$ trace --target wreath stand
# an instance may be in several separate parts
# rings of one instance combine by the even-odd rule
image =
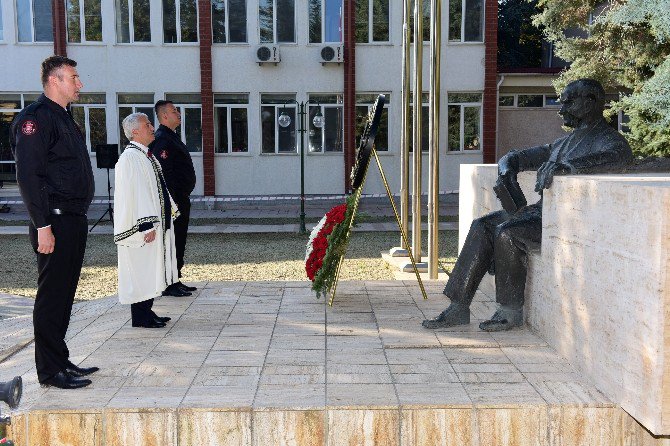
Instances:
[[[374,145],[376,135],[385,101],[385,95],[379,95],[369,115],[357,152],[356,162],[352,169],[351,175],[354,198],[354,206],[347,230],[346,241],[350,239],[352,224],[356,216],[371,157],[374,156],[388,197],[405,246],[410,246],[406,232],[401,222],[390,188]],[[337,266],[334,279],[327,292],[330,296],[328,305],[332,306],[335,298],[338,280],[348,245],[347,241],[337,261]],[[411,249],[408,249],[410,260],[424,299],[428,298]]]

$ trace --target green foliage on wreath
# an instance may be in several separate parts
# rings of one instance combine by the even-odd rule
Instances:
[[[314,279],[312,286],[318,297],[326,295],[327,291],[331,289],[334,284],[337,269],[340,259],[345,253],[349,242],[350,232],[350,228],[356,224],[353,220],[353,215],[357,193],[355,193],[346,198],[347,208],[344,220],[338,225],[333,230],[327,237],[328,245],[322,266],[319,270]]]

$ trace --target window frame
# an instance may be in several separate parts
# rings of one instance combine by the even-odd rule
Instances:
[[[548,98],[558,98],[557,94],[537,93],[498,93],[498,107],[504,109],[541,109],[545,108],[554,109],[560,109],[561,105],[559,101],[557,104],[548,104]],[[518,96],[542,96],[542,101],[543,105],[538,107],[526,106],[518,106]],[[513,97],[513,105],[500,105],[500,97]]]
[[[306,112],[307,138],[307,149],[306,154],[317,155],[340,154],[344,152],[344,112],[343,95],[340,93],[312,93],[309,98],[314,102],[306,102],[305,105],[307,109]],[[326,150],[326,146],[325,142],[326,136],[325,127],[326,129],[325,112],[325,108],[340,109],[342,114],[342,124],[340,128],[340,135],[342,143],[342,148],[339,150]],[[312,107],[317,108],[324,118],[324,125],[321,129],[321,149],[318,151],[313,151],[311,147],[311,142],[309,132],[313,125],[310,112]],[[322,97],[331,95],[336,97],[336,103],[315,103],[316,100],[310,97],[313,96]]]
[[[107,103],[72,103],[70,108],[82,108],[84,111],[84,122],[85,128],[81,130],[83,130],[84,135],[89,154],[94,154],[96,153],[91,143],[90,136],[90,118],[89,109],[103,109],[105,112],[105,128],[107,135],[107,139],[106,144],[109,140],[109,134],[107,131],[107,125],[106,121],[107,117]]]
[[[250,154],[249,139],[249,93],[242,93],[247,95],[247,102],[245,103],[222,102],[218,103],[214,102],[214,116],[217,117],[217,109],[226,109],[226,130],[228,137],[228,143],[226,148],[227,152],[221,152],[217,150],[221,147],[220,140],[220,135],[217,131],[219,125],[215,125],[215,140],[214,151],[215,155],[234,156],[247,156]],[[231,109],[243,109],[247,110],[247,150],[242,152],[236,152],[232,151],[232,118]],[[219,121],[215,121],[216,124]]]
[[[455,102],[447,101],[447,112],[446,116],[447,128],[447,143],[446,148],[447,154],[458,154],[483,153],[483,92],[465,92],[459,91],[457,92],[451,92],[451,94],[479,94],[481,98],[480,102]],[[464,145],[465,139],[465,114],[464,109],[467,107],[479,107],[479,124],[478,135],[480,143],[478,149],[465,149]],[[460,137],[459,150],[451,150],[449,146],[449,106],[460,106],[459,139]]]
[[[296,103],[296,93],[260,93],[259,118],[260,134],[260,154],[264,156],[274,156],[295,155],[299,154],[299,145],[298,124],[297,120],[300,119],[298,113],[298,107]],[[294,117],[291,121],[294,123],[295,143],[293,150],[289,151],[279,151],[279,127],[278,119],[281,114],[281,109],[290,109],[294,110]],[[264,107],[274,107],[275,111],[274,116],[274,152],[263,152],[263,119],[262,115]],[[288,98],[280,103],[263,103],[263,95],[276,96],[292,96],[292,100]]]
[[[199,21],[199,11],[198,4],[199,0],[195,0],[196,26],[196,41],[182,41],[181,12],[180,3],[185,0],[166,0],[169,1],[174,2],[175,8],[175,21],[177,42],[165,42],[165,15],[164,0],[161,3],[161,18],[162,42],[163,45],[183,45],[192,46],[199,45],[199,40],[200,36],[199,29],[200,24]],[[200,152],[192,152],[195,153],[202,153]]]
[[[20,103],[19,108],[0,108],[0,114],[7,113],[12,113],[14,114],[13,118],[21,112],[26,106],[26,101],[25,96],[29,95],[33,95],[38,98],[41,93],[37,92],[27,92],[23,93],[7,92],[3,92],[3,94],[10,95],[20,95]],[[12,159],[6,160],[0,160],[0,167],[5,164],[10,165],[15,165],[15,161],[12,156]],[[7,142],[9,146],[9,139]],[[31,103],[35,101],[30,101]],[[14,172],[15,174],[15,167]],[[10,151],[11,154],[11,148]]]
[[[122,123],[122,119],[120,111],[121,108],[131,108],[131,113],[137,113],[139,108],[145,109],[150,108],[153,112],[151,116],[148,116],[150,120],[153,116],[152,126],[156,127],[158,126],[157,117],[154,108],[155,93],[134,93],[118,92],[116,95],[116,108],[118,124],[119,138],[118,142],[119,148],[119,153],[126,149],[123,143],[126,138],[121,124]],[[151,94],[153,99],[151,103],[146,102],[144,103],[137,102],[125,103],[121,103],[118,96],[124,94],[144,94],[148,95]]]
[[[202,103],[172,103],[178,110],[182,118],[181,123],[179,127],[180,133],[179,135],[181,142],[189,148],[189,153],[192,157],[195,154],[202,155],[204,149],[203,145],[202,124]],[[187,144],[186,137],[186,109],[196,109],[200,111],[200,121],[201,133],[200,150],[191,151]]]
[[[367,20],[368,30],[368,38],[366,42],[355,42],[356,45],[387,45],[392,44],[392,22],[393,24],[392,15],[392,0],[390,0],[388,5],[389,9],[388,18],[388,33],[389,35],[387,40],[373,40],[374,30],[374,11],[373,4],[374,0],[357,0],[360,1],[368,1],[368,16]],[[355,32],[355,24],[354,26],[354,34]],[[355,41],[355,34],[354,39]]]
[[[298,43],[297,9],[297,2],[294,0],[293,5],[293,29],[294,37],[293,41],[287,42],[279,42],[277,38],[277,0],[271,0],[273,4],[273,9],[272,11],[273,15],[272,19],[273,25],[273,42],[264,42],[261,35],[260,16],[260,2],[261,1],[257,2],[258,6],[258,24],[259,22],[258,31],[258,41],[260,45],[294,45]]]
[[[344,0],[339,0],[340,4],[340,30],[341,34],[340,36],[340,40],[336,41],[332,41],[326,40],[326,11],[325,4],[327,0],[317,0],[321,3],[320,10],[320,19],[321,23],[320,38],[320,42],[312,42],[309,38],[309,28],[311,25],[311,18],[309,15],[309,9],[308,12],[308,44],[315,45],[326,45],[333,44],[340,45],[343,43],[344,17]],[[309,2],[306,2],[306,3],[309,8]]]
[[[15,25],[16,43],[21,44],[53,44],[53,24],[51,30],[51,40],[45,41],[37,41],[35,35],[36,31],[35,22],[35,17],[34,4],[35,0],[27,0],[30,5],[30,29],[31,41],[21,41],[19,35],[20,37],[20,27],[18,15],[18,2],[22,0],[14,0],[14,13]],[[52,21],[53,19],[53,3],[51,3],[51,7]]]
[[[211,16],[212,38],[212,45],[248,45],[249,43],[248,9],[247,11],[248,4],[248,0],[244,0],[245,10],[245,36],[246,40],[243,42],[231,42],[230,39],[230,23],[229,25],[230,13],[229,0],[222,0],[225,4],[225,34],[226,42],[214,42],[214,23],[213,21],[214,17],[212,12]],[[210,2],[212,8],[215,6]]]
[[[100,16],[101,24],[100,40],[86,40],[86,24],[84,7],[85,3],[85,0],[64,0],[65,16],[66,38],[66,45],[97,44],[103,44],[102,27],[102,0],[97,0],[100,4],[101,12]],[[80,40],[77,42],[71,42],[69,39],[70,32],[67,9],[67,1],[74,2],[78,2],[79,6],[79,36]]]
[[[461,0],[461,8],[460,39],[454,40],[449,39],[449,28],[451,24],[451,14],[448,13],[447,30],[447,43],[452,44],[480,44],[485,43],[486,8],[486,4],[485,0],[481,0],[481,12],[480,16],[481,36],[481,40],[465,40],[465,35],[466,31],[465,22],[467,18],[467,0]],[[447,9],[448,11],[448,4]]]
[[[152,43],[151,24],[151,4],[149,4],[149,33],[150,39],[147,41],[139,41],[135,40],[135,28],[134,24],[135,18],[134,0],[114,0],[115,32],[116,37],[115,44],[122,45],[143,44],[148,45]],[[119,38],[119,32],[118,34],[120,15],[118,14],[117,4],[124,1],[128,6],[128,32],[129,42],[121,42]]]
[[[5,29],[3,19],[2,8],[0,3],[0,44],[5,43],[5,36],[4,38],[5,33]]]

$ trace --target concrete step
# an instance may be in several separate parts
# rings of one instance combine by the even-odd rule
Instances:
[[[90,387],[73,391],[41,388],[36,380],[32,344],[0,363],[0,375],[4,380],[20,374],[24,380],[24,399],[12,416],[9,436],[18,445],[135,445],[473,445],[595,445],[652,444],[656,441],[619,407],[608,400],[541,339],[525,328],[497,334],[478,331],[477,323],[491,314],[495,303],[479,292],[472,305],[472,324],[438,331],[421,328],[421,320],[437,315],[446,305],[440,280],[425,283],[429,299],[424,301],[415,281],[340,282],[333,308],[315,298],[308,282],[225,282],[197,284],[200,289],[190,298],[156,298],[155,312],[173,318],[164,329],[131,328],[129,307],[120,305],[115,297],[76,304],[67,337],[72,361],[83,366],[100,366]],[[20,319],[29,327],[28,316]]]

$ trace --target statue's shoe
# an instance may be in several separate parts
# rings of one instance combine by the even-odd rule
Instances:
[[[442,312],[437,318],[423,321],[422,326],[429,329],[444,328],[461,325],[470,324],[470,312],[468,306],[452,303],[449,307]]]
[[[490,319],[479,324],[480,329],[488,332],[503,331],[509,330],[515,327],[523,326],[523,309],[514,309],[502,306],[501,305]]]

